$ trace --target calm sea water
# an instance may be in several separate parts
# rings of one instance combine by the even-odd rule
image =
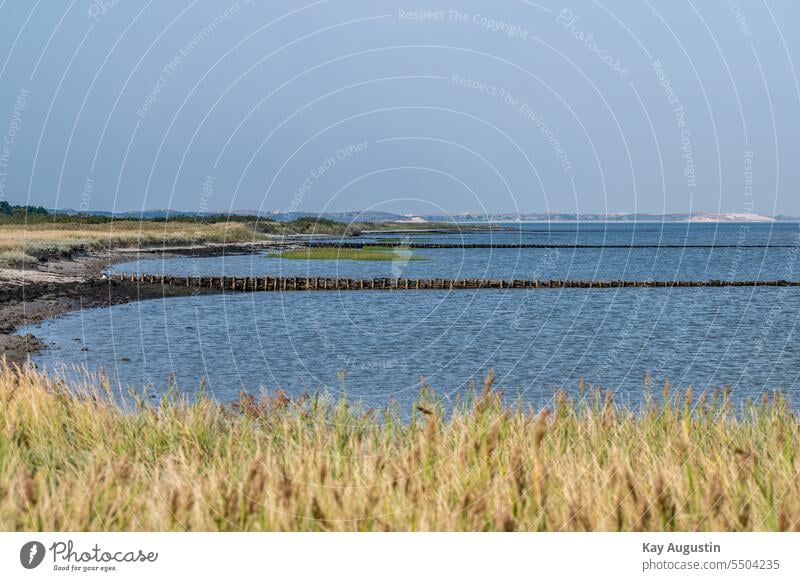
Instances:
[[[779,388],[796,396],[800,387],[800,288],[567,289],[455,291],[231,294],[173,298],[73,313],[25,330],[53,345],[33,359],[41,366],[72,376],[75,363],[95,372],[101,368],[123,386],[149,385],[156,395],[170,382],[191,396],[201,383],[220,400],[233,400],[241,390],[255,392],[280,388],[292,394],[322,390],[344,392],[372,407],[395,401],[408,407],[419,390],[421,376],[440,393],[453,398],[492,369],[505,393],[538,404],[547,401],[557,387],[575,390],[580,379],[618,391],[618,399],[635,404],[641,401],[645,374],[696,390],[732,385],[734,398],[758,397],[763,390]],[[411,240],[549,243],[772,245],[792,248],[492,250],[488,249],[419,250],[412,253],[422,261],[383,262],[282,260],[259,255],[193,259],[147,260],[116,266],[115,271],[169,272],[179,274],[244,274],[442,277],[689,279],[799,279],[798,225],[678,224],[560,224],[551,227],[527,224],[512,232],[438,236],[414,235]]]

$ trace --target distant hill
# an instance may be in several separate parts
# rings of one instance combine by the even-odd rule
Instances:
[[[187,211],[172,209],[148,209],[141,211],[125,211],[121,212],[99,211],[82,212],[72,209],[50,209],[49,213],[73,216],[83,215],[124,218],[157,219],[163,219],[168,217],[187,216],[229,215],[242,217],[251,216],[255,218],[266,219],[278,221],[291,221],[303,218],[323,218],[347,223],[376,222],[390,222],[403,221],[409,219],[402,215],[385,212],[369,211],[362,212],[358,211],[325,213],[299,212],[260,212],[256,210],[238,209],[229,211],[203,212]]]
[[[286,222],[303,218],[331,220],[346,223],[421,222],[484,222],[681,222],[771,222],[800,221],[800,217],[782,214],[773,217],[749,213],[727,213],[705,212],[656,214],[652,213],[518,213],[497,213],[493,214],[463,213],[440,215],[414,214],[403,214],[375,211],[354,211],[318,213],[303,212],[262,211],[246,209],[212,212],[201,212],[172,209],[148,209],[140,211],[94,211],[82,212],[72,209],[47,209],[30,206],[12,206],[2,202],[0,216],[13,213],[18,216],[27,212],[40,216],[44,214],[67,216],[95,216],[101,218],[141,219],[192,218],[237,217],[240,221],[245,218]]]
[[[595,222],[761,222],[788,221],[800,221],[800,217],[785,215],[779,215],[772,217],[748,213],[725,213],[697,212],[695,213],[677,213],[661,214],[639,213],[617,213],[613,214],[591,213],[578,214],[574,213],[538,213],[516,214],[507,213],[479,215],[471,214],[458,214],[453,216],[441,215],[427,215],[421,216],[429,221],[489,222],[572,222],[576,221]]]

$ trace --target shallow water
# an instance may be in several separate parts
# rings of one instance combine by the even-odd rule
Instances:
[[[731,384],[735,398],[758,397],[763,390],[779,388],[795,396],[800,388],[800,352],[797,324],[800,313],[800,288],[573,289],[306,293],[299,292],[208,295],[157,300],[74,313],[24,330],[54,345],[34,358],[36,363],[67,374],[74,363],[105,370],[123,385],[151,385],[154,393],[163,391],[170,375],[179,389],[193,395],[203,378],[207,390],[223,401],[236,398],[240,390],[252,392],[280,388],[294,395],[323,389],[356,397],[372,407],[395,401],[408,407],[419,389],[421,375],[438,391],[453,398],[494,368],[498,385],[510,395],[538,404],[547,401],[555,388],[575,389],[580,378],[616,391],[620,401],[641,402],[645,375],[649,372],[657,383],[668,377],[677,387],[692,384],[696,391]],[[418,251],[430,260],[403,264],[347,261],[292,261],[253,256],[139,262],[117,266],[114,270],[204,274],[289,274],[375,276],[433,276],[545,278],[777,278],[798,279],[797,253],[794,249],[642,250],[569,250],[547,260],[548,251],[459,249]],[[686,224],[657,226],[646,235],[632,225],[613,225],[615,238],[647,243],[654,240],[742,240],[740,225],[691,225],[699,234],[686,236]],[[797,235],[797,224],[749,225],[743,244],[791,244]],[[554,237],[593,240],[612,237],[597,223],[590,232],[562,225]],[[543,236],[540,232],[522,230],[509,236]],[[475,241],[486,241],[488,234],[469,234]]]
[[[781,223],[772,225],[708,224],[623,224],[553,225],[548,233],[546,225],[522,225],[510,232],[393,236],[399,240],[445,243],[644,245],[661,244],[679,246],[667,248],[433,249],[398,250],[399,260],[389,262],[342,260],[284,260],[264,254],[227,256],[212,258],[144,259],[114,266],[110,272],[140,272],[198,276],[218,275],[237,276],[318,276],[440,278],[530,278],[663,280],[698,279],[762,280],[792,278],[800,269],[797,263],[797,247],[800,225]],[[708,248],[682,248],[683,245],[708,245]],[[363,237],[364,242],[388,237],[381,236]],[[402,260],[411,257],[422,260]]]

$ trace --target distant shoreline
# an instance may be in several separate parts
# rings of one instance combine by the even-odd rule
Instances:
[[[787,224],[800,223],[800,218],[793,219],[760,220],[694,220],[690,219],[682,220],[656,220],[652,219],[640,220],[628,220],[624,219],[616,220],[562,220],[558,219],[542,220],[508,220],[488,221],[484,222],[475,220],[473,221],[459,221],[453,222],[453,224],[466,225],[485,225],[497,224],[501,225],[526,224],[580,224],[584,223],[603,224],[635,224],[639,223],[658,224],[758,224],[762,225],[775,224]]]

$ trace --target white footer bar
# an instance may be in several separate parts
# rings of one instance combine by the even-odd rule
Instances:
[[[0,579],[42,579],[46,578],[161,579],[297,579],[409,581],[420,579],[502,579],[506,576],[531,579],[727,579],[800,579],[800,533],[325,533],[0,533]]]

